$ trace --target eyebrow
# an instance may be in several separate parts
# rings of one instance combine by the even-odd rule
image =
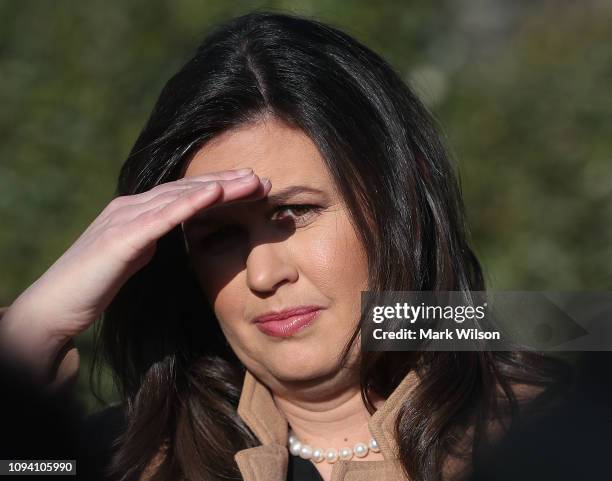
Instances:
[[[293,197],[299,194],[307,193],[314,194],[320,194],[325,195],[325,193],[318,189],[305,186],[301,186],[291,186],[286,188],[279,191],[274,194],[269,195],[262,199],[262,200],[266,201],[271,204],[281,204],[286,202]]]

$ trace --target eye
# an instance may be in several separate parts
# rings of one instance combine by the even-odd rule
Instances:
[[[321,210],[320,206],[308,204],[289,204],[285,205],[279,206],[273,211],[272,220],[281,221],[293,221],[300,224],[306,223]]]
[[[244,228],[238,225],[227,224],[219,227],[215,230],[207,234],[196,241],[199,246],[209,254],[220,254],[237,247],[248,235]],[[322,206],[307,204],[288,204],[276,206],[273,210],[270,219],[283,225],[300,226],[307,225],[323,208]]]
[[[222,227],[207,235],[201,239],[200,244],[204,246],[208,249],[221,250],[227,248],[233,241],[241,238],[245,233],[237,226],[227,225]]]

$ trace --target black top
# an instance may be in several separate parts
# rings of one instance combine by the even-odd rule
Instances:
[[[109,464],[113,450],[112,442],[125,428],[126,420],[120,405],[113,405],[85,418],[81,430],[81,436],[82,442],[87,444],[91,448],[86,451],[91,454],[91,458],[83,461],[80,465],[86,464],[91,471],[89,479],[93,481],[105,481],[109,479],[103,475],[103,468]],[[311,461],[294,456],[289,453],[287,481],[323,481],[318,471]]]
[[[295,456],[289,453],[289,461],[288,466],[287,481],[323,481],[323,480],[319,472],[311,461],[303,459],[298,456]]]
[[[82,445],[89,448],[83,451],[86,458],[77,460],[79,466],[78,470],[81,479],[85,479],[93,481],[106,481],[111,478],[105,475],[104,470],[109,464],[113,453],[113,441],[124,431],[126,424],[126,420],[124,416],[124,412],[121,405],[113,405],[95,413],[90,415],[85,418],[80,427],[80,437]],[[87,470],[85,476],[83,476],[83,467]]]

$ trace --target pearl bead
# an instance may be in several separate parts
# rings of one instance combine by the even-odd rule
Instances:
[[[338,458],[338,454],[336,450],[334,449],[328,449],[325,453],[325,459],[330,463],[334,463],[336,462]]]
[[[290,451],[292,455],[298,456],[299,455],[301,451],[302,445],[299,441],[295,441],[290,447]]]
[[[301,458],[306,459],[311,459],[313,454],[313,449],[310,445],[306,444],[303,444],[301,448],[299,455]]]
[[[369,449],[372,451],[377,453],[381,451],[377,442],[374,438],[371,438],[369,442]]]
[[[345,446],[338,450],[332,448],[326,449],[312,446],[301,442],[291,430],[288,437],[288,447],[291,454],[295,456],[300,456],[302,459],[311,460],[317,464],[325,460],[331,464],[339,460],[348,461],[355,457],[362,458],[368,455],[370,451],[378,453],[380,449],[376,440],[372,437],[367,444],[362,442],[356,443],[352,448]]]
[[[368,453],[368,446],[364,443],[358,443],[353,447],[353,451],[356,457],[360,458],[365,457]]]
[[[314,462],[318,463],[324,460],[325,458],[324,450],[320,448],[313,449],[312,458],[311,458]]]
[[[347,447],[342,447],[339,452],[339,456],[341,460],[349,460],[353,457],[353,452],[351,448]]]

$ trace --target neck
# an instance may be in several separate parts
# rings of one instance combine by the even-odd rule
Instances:
[[[367,443],[371,437],[368,426],[368,422],[371,417],[361,397],[359,382],[354,379],[348,379],[341,383],[327,383],[295,389],[295,385],[290,388],[286,387],[273,392],[274,401],[278,408],[285,416],[291,428],[299,440],[314,447],[329,448],[337,449],[345,446],[352,447],[359,442]],[[385,400],[372,394],[371,399],[377,409]]]

